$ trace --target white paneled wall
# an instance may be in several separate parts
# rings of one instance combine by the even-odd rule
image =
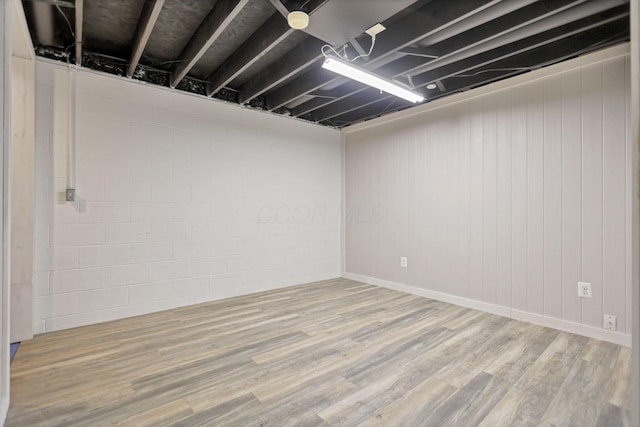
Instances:
[[[341,151],[339,132],[194,96],[84,71],[77,72],[77,203],[63,201],[71,166],[68,139],[68,85],[70,74],[66,67],[39,60],[37,67],[37,99],[36,136],[37,156],[36,239],[34,301],[34,332],[39,333],[119,318],[226,297],[340,276],[340,225]]]
[[[603,314],[616,315],[620,335],[629,336],[631,315],[627,302],[630,290],[627,260],[627,234],[628,187],[626,167],[629,76],[628,56],[619,56],[536,80],[396,120],[347,132],[346,157],[346,272],[361,278],[426,290],[436,295],[451,296],[504,314],[527,319],[552,319],[545,324],[580,324],[591,330],[603,327]],[[577,294],[577,281],[592,282],[593,298],[581,299]],[[400,256],[408,256],[408,269],[400,268]]]

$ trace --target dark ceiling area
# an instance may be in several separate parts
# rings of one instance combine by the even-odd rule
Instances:
[[[622,0],[304,0],[22,0],[36,51],[39,56],[72,63],[88,68],[290,116],[327,126],[340,128],[410,107],[414,104],[323,69],[323,46],[328,45],[358,66],[388,79],[397,81],[424,95],[426,102],[539,68],[629,40],[629,2]],[[311,24],[304,30],[294,30],[288,26],[286,14],[294,9],[309,13]],[[387,29],[377,35],[370,55],[353,60],[369,51],[373,40],[364,30],[381,22]]]

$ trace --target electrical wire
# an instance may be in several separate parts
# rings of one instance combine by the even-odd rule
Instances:
[[[331,45],[327,44],[326,44],[321,47],[321,53],[326,57],[330,56],[325,51],[326,48],[329,48],[337,57],[342,58],[342,57],[339,52],[334,49]]]
[[[376,35],[371,36],[372,40],[371,46],[367,54],[362,54],[352,59],[349,59],[346,52],[347,44],[344,45],[342,49],[342,55],[334,48],[330,44],[326,44],[321,47],[321,53],[326,57],[330,55],[326,53],[325,49],[330,49],[336,56],[349,62],[353,62],[359,58],[366,57],[370,56],[374,48],[376,40]]]
[[[371,54],[375,45],[376,39],[376,35],[373,35],[371,36],[372,40],[371,45],[369,52],[367,54],[363,54],[358,56],[349,62],[352,62],[360,58],[365,57],[369,57]]]
[[[64,50],[68,65],[70,65],[69,58],[70,54],[69,53],[69,49],[76,45],[76,38],[75,33],[71,24],[69,20],[66,15],[60,7],[59,5],[55,5],[56,8],[60,13],[66,22],[69,28],[74,41],[70,45],[66,46]]]
[[[71,33],[75,40],[75,33],[71,24],[65,13],[62,10],[59,5],[55,5],[55,6],[62,16],[67,23],[70,29]]]

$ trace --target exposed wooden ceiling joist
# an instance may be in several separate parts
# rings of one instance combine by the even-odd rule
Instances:
[[[221,0],[216,2],[212,10],[203,21],[191,39],[184,48],[179,58],[170,80],[170,86],[175,88],[178,84],[205,53],[222,33],[226,29],[241,10],[245,7],[249,0]]]
[[[433,33],[450,26],[452,21],[468,13],[478,12],[491,5],[495,4],[498,0],[473,0],[452,3],[448,0],[434,0],[415,13],[408,15],[378,36],[374,50],[369,61],[366,65],[366,68],[378,66],[387,58],[391,61],[391,56],[399,49],[410,46]],[[329,84],[346,80],[331,73],[324,73],[314,69],[311,76],[301,76],[281,88],[275,90],[267,96],[267,103],[270,109],[276,109]]]
[[[604,46],[618,43],[620,39],[620,34],[616,37],[621,22],[619,18],[604,25],[592,26],[564,37],[556,37],[549,43],[540,43],[533,46],[529,49],[524,48],[516,54],[506,54],[493,60],[487,59],[477,66],[470,65],[467,71],[453,74],[447,79],[447,92],[435,95],[430,99],[436,99],[446,95],[462,91],[509,77],[546,64],[558,62],[575,56],[581,52],[588,50],[593,41],[604,35],[610,40]],[[343,113],[327,120],[336,124],[343,122],[352,123],[368,119],[379,115],[380,111],[375,111],[376,107],[373,105]],[[487,55],[493,53],[487,51]],[[531,67],[525,67],[528,63]]]
[[[326,43],[311,36],[291,51],[284,55],[279,62],[266,70],[258,77],[248,82],[240,91],[240,103],[248,103],[253,99],[285,81],[308,67],[322,58],[321,48]]]
[[[362,17],[368,13],[386,26],[387,30],[377,36],[371,56],[354,61],[358,66],[382,76],[404,82],[427,95],[427,101],[533,69],[577,55],[629,40],[629,0],[467,0],[460,2],[445,0],[409,0],[369,3],[362,9],[350,0],[89,0],[22,0],[37,55],[64,62],[70,58],[82,66],[202,95],[207,94],[228,102],[246,104],[330,126],[342,127],[414,105],[321,68],[322,46],[328,43],[337,49],[351,42],[345,51],[351,59],[369,51],[373,39],[362,32]],[[286,22],[287,12],[300,7],[312,16],[308,31],[293,31]],[[425,90],[428,83],[436,83],[437,89]],[[139,65],[144,57],[144,71]],[[354,6],[345,12],[344,5]],[[335,34],[343,34],[338,42]]]
[[[494,13],[489,15],[488,10],[483,11],[485,23],[469,27],[468,22],[462,21],[448,28],[447,32],[452,36],[435,45],[435,51],[446,52],[435,58],[424,60],[418,58],[407,60],[403,62],[419,64],[414,66],[403,69],[401,73],[407,75],[416,75],[422,70],[433,69],[450,62],[449,58],[454,55],[461,60],[511,41],[516,40],[518,34],[508,34],[513,31],[524,31],[532,25],[547,18],[559,23],[564,21],[554,19],[555,14],[563,14],[572,6],[581,4],[585,0],[554,0],[552,4],[538,3],[533,3],[527,0],[523,0],[519,2],[512,1],[508,8],[503,5],[494,8]],[[332,100],[312,100],[295,108],[294,114],[305,114],[343,99],[360,90],[355,90],[351,93],[346,93],[343,97]],[[442,40],[436,32],[433,35],[422,39],[420,43],[430,45],[435,40]],[[502,19],[502,21],[508,21],[512,24],[506,31],[502,25],[497,25],[495,21],[504,16],[509,13],[509,19]],[[469,44],[469,31],[475,33],[472,38],[476,42]],[[377,62],[374,66],[381,63]]]
[[[134,38],[132,52],[127,70],[127,77],[131,77],[135,71],[144,50],[146,46],[165,1],[166,0],[147,0],[142,10]]]
[[[517,41],[515,46],[504,47],[488,50],[482,55],[478,55],[435,69],[430,73],[417,76],[412,79],[417,88],[421,88],[432,82],[438,84],[442,92],[456,90],[457,85],[447,85],[447,89],[441,81],[463,75],[477,73],[484,74],[491,64],[491,69],[500,68],[495,63],[512,63],[510,58],[517,57],[521,65],[518,70],[504,70],[508,71],[523,71],[534,67],[531,61],[525,61],[527,52],[536,51],[546,46],[551,46],[549,52],[537,52],[536,57],[544,55],[545,60],[552,60],[560,55],[558,51],[563,54],[575,46],[575,39],[572,46],[568,43],[559,49],[556,44],[565,39],[573,40],[573,37],[583,37],[591,31],[603,31],[597,27],[609,26],[614,22],[621,23],[628,14],[623,13],[614,16],[608,20],[598,22],[593,24],[585,22],[580,25],[576,23],[560,30],[539,35],[532,39]],[[358,103],[365,95],[360,90],[343,98],[342,102],[329,104],[313,112],[312,119],[318,122],[322,122],[355,110],[354,103]],[[390,64],[384,72],[398,76],[402,72],[390,71],[399,66],[396,64]]]
[[[76,0],[75,5],[75,57],[76,65],[82,66],[82,54],[83,50],[82,46],[83,36],[83,0]]]
[[[238,49],[213,73],[208,78],[207,95],[211,96],[227,85],[240,74],[249,68],[295,31],[279,13],[274,13],[258,30],[253,33],[245,43]],[[310,0],[305,7],[309,10],[311,14],[329,0]],[[272,3],[283,4],[278,0],[272,0]]]
[[[286,18],[288,16],[289,12],[289,11],[285,5],[279,0],[270,0],[271,3],[278,12],[280,14],[284,17]]]

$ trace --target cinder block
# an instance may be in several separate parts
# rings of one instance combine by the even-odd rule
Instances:
[[[62,293],[83,290],[103,288],[105,285],[105,268],[90,268],[88,269],[82,269],[55,271],[50,273],[50,285],[52,293]]]
[[[67,294],[56,294],[40,296],[35,296],[33,310],[35,320],[44,320],[48,318],[70,315],[78,312],[77,297],[77,293],[71,293]]]
[[[110,202],[84,202],[80,211],[80,223],[121,223],[130,221],[130,209],[128,203]]]
[[[61,317],[46,319],[45,328],[46,332],[50,332],[82,326],[98,323],[101,321],[101,313],[97,312],[85,313]]]
[[[205,276],[221,274],[226,273],[227,269],[227,262],[225,258],[218,258],[209,257],[205,258],[197,258],[191,259],[191,276]]]
[[[209,256],[209,242],[205,240],[200,241],[185,241],[173,242],[173,258],[177,259],[206,257]]]
[[[123,202],[127,201],[134,202],[147,202],[151,200],[151,185],[145,182],[113,181],[107,181],[105,184],[105,201],[114,201]]]
[[[140,285],[137,285],[128,287],[129,297],[129,304],[135,304],[144,303],[168,299],[172,297],[172,286],[170,281],[160,281],[162,282],[157,282]]]
[[[146,314],[150,311],[147,304],[138,304],[136,305],[130,305],[122,307],[118,307],[104,310],[101,313],[102,317],[102,321],[107,321],[114,320],[136,316]]]
[[[106,285],[109,287],[121,286],[147,282],[150,280],[150,270],[148,264],[130,264],[132,265],[112,266],[106,268]]]
[[[78,312],[93,312],[104,309],[115,307],[126,306],[128,303],[128,292],[126,288],[112,288],[108,289],[104,289],[81,292],[77,293],[78,303]]]
[[[159,202],[187,203],[191,201],[191,187],[188,185],[168,185],[152,184],[152,201]]]
[[[197,278],[191,278],[175,280],[172,283],[172,296],[176,297],[180,297],[198,295],[206,295],[209,291],[209,279],[206,277],[201,277]]]
[[[189,276],[189,260],[173,260],[171,261],[158,262],[150,264],[151,272],[151,281],[157,281],[171,279],[183,278]]]
[[[106,244],[123,243],[140,243],[150,241],[152,236],[152,229],[151,224],[139,223],[124,223],[120,224],[106,224]]]
[[[94,245],[105,244],[105,226],[100,224],[56,224],[52,225],[51,234],[51,241],[53,246],[73,246]]]

